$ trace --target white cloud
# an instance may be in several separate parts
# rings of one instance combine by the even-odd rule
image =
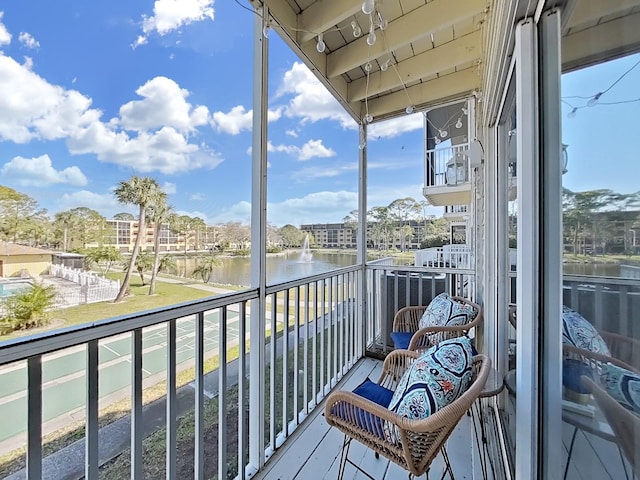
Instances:
[[[247,110],[241,105],[237,105],[231,109],[228,113],[218,111],[213,113],[211,120],[211,125],[216,131],[226,133],[232,135],[236,135],[244,131],[250,131],[252,127],[253,115],[253,110]],[[278,121],[282,116],[283,108],[281,107],[274,110],[269,110],[267,114],[268,122]]]
[[[53,184],[67,184],[75,186],[83,186],[87,184],[87,178],[77,166],[69,167],[59,171],[54,168],[49,156],[46,154],[39,157],[33,158],[25,158],[17,156],[0,168],[0,172],[4,176],[13,180],[19,185],[26,186],[40,186],[44,187]]]
[[[99,160],[124,166],[131,167],[140,172],[148,172],[157,171],[167,174],[177,173],[199,168],[214,168],[224,160],[217,154],[189,143],[186,137],[171,127],[164,127],[153,133],[141,132],[135,137],[129,138],[125,132],[116,132],[109,129],[102,123],[94,123],[79,134],[69,139],[68,144],[70,151],[75,154],[84,154],[91,153],[96,154]]]
[[[200,193],[195,193],[190,196],[190,198],[191,200],[196,201],[202,201],[206,199],[206,197],[204,194]]]
[[[1,21],[4,14],[4,12],[0,10],[0,46],[10,44],[12,36],[11,35]]]
[[[299,136],[295,130],[286,130],[285,134],[286,133],[289,136],[296,138]]]
[[[163,192],[164,192],[169,195],[174,194],[175,194],[177,190],[176,188],[176,184],[171,182],[164,182],[161,187]]]
[[[336,155],[336,152],[330,148],[325,147],[322,143],[322,140],[310,140],[301,148],[299,154],[298,159],[303,161],[308,160],[315,157],[326,158],[331,157]]]
[[[229,207],[225,207],[217,208],[214,215],[208,217],[208,221],[212,224],[215,224],[229,222],[239,222],[247,224],[250,224],[251,214],[251,206],[250,202],[242,201]]]
[[[272,152],[282,152],[294,156],[301,161],[305,161],[316,157],[325,158],[335,156],[336,152],[330,148],[325,147],[322,142],[322,140],[310,140],[301,147],[290,145],[275,145],[268,141],[267,146],[267,151]]]
[[[232,108],[228,113],[220,112],[214,112],[212,116],[212,125],[217,131],[227,133],[232,135],[236,135],[245,130],[247,131],[251,130],[252,124],[252,110],[246,111],[244,106],[239,105]]]
[[[291,118],[300,117],[303,123],[314,122],[325,119],[336,120],[345,128],[357,128],[357,125],[336,100],[305,65],[299,62],[295,62],[290,70],[285,73],[282,84],[277,95],[294,94],[285,111],[285,115]]]
[[[202,21],[207,19],[214,20],[214,0],[156,0],[154,4],[153,13],[151,16],[143,15],[142,24],[143,34],[138,37],[134,43],[133,47],[147,43],[147,39],[149,35],[155,32],[162,36],[181,27],[198,21]]]
[[[289,223],[296,225],[304,223],[340,222],[350,211],[357,209],[357,201],[358,197],[356,192],[342,191],[331,192],[324,191],[309,194],[301,198],[294,198],[275,203],[269,203],[267,207],[267,217],[269,222],[279,226]]]
[[[89,108],[91,100],[74,90],[65,90],[58,86],[52,85],[30,70],[30,64],[22,65],[11,58],[0,54],[0,140],[8,140],[18,143],[25,143],[32,139],[53,140],[71,135],[74,130],[85,127],[99,118],[101,112]]]
[[[20,32],[18,39],[24,46],[31,49],[37,48],[41,47],[39,43],[32,35],[27,32]]]
[[[120,204],[112,193],[105,194],[101,194],[85,190],[81,190],[73,193],[63,195],[57,203],[59,211],[64,211],[78,207],[85,207],[93,209],[99,212],[108,219],[113,217],[116,213],[123,212],[127,212],[137,216],[137,208],[127,205]]]
[[[297,147],[292,145],[274,145],[271,141],[267,141],[267,152],[277,152],[286,153],[290,155],[295,155],[301,150]],[[251,153],[251,151],[248,152]]]
[[[177,130],[183,132],[193,131],[197,127],[208,123],[209,112],[206,106],[198,106],[194,108],[186,100],[189,93],[186,89],[182,89],[175,81],[163,76],[159,76],[150,80],[136,90],[137,94],[144,99],[129,102],[120,107],[121,124],[123,128],[140,132],[165,126],[173,127]]]
[[[206,107],[200,106],[192,107],[186,100],[188,92],[166,77],[155,77],[137,90],[144,100],[133,101],[121,106],[123,118],[115,118],[106,123],[101,120],[102,111],[91,107],[92,100],[75,90],[66,90],[59,86],[51,84],[31,70],[29,65],[21,65],[11,58],[0,54],[0,141],[7,140],[17,143],[26,143],[32,140],[46,140],[65,139],[72,154],[95,154],[99,160],[124,166],[142,172],[159,171],[168,174],[202,168],[215,168],[223,159],[205,146],[189,143],[189,136],[198,126],[207,124],[209,115]],[[134,130],[134,135],[122,128]]]
[[[297,171],[292,174],[293,179],[300,182],[308,182],[318,178],[326,178],[337,177],[347,173],[352,172],[358,169],[358,165],[356,161],[348,164],[342,164],[339,166],[334,166],[329,168],[325,167],[316,166],[304,168]]]
[[[415,113],[413,114],[399,117],[370,125],[368,128],[368,138],[375,140],[381,138],[392,138],[407,132],[418,130],[422,130],[424,127],[424,116],[420,113]]]

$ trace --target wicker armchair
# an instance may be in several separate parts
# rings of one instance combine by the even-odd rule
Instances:
[[[458,423],[481,393],[490,370],[491,363],[489,357],[479,354],[473,358],[473,380],[469,389],[453,402],[425,419],[413,420],[400,416],[386,408],[349,391],[335,391],[328,396],[325,407],[325,417],[328,424],[337,428],[345,434],[340,467],[338,478],[342,479],[346,463],[355,464],[348,459],[348,452],[351,441],[356,440],[376,452],[376,456],[381,455],[409,472],[409,478],[422,475],[429,470],[431,464],[441,450],[451,478],[453,474],[445,448],[445,442]],[[386,357],[378,384],[394,391],[407,367],[418,357],[420,353],[406,350],[395,350]],[[395,436],[388,433],[398,431],[399,440],[395,441]]]
[[[640,418],[625,408],[602,388],[593,381],[587,377],[582,377],[582,383],[591,393],[610,426],[616,438],[617,443],[631,465],[635,476],[640,477]]]
[[[618,334],[602,330],[597,331],[606,344],[610,352],[610,356],[579,348],[563,342],[563,357],[576,359],[589,366],[599,372],[602,364],[608,362],[636,373],[640,373],[640,341]],[[514,328],[517,328],[517,310],[515,304],[509,305],[509,321]]]
[[[410,350],[424,350],[444,340],[459,337],[463,335],[467,335],[470,330],[481,323],[483,318],[483,314],[481,306],[462,297],[455,296],[451,297],[456,301],[470,305],[474,308],[475,315],[469,323],[458,326],[428,327],[419,329],[419,321],[427,307],[425,306],[409,306],[401,308],[394,316],[393,329],[394,332],[411,332],[412,336],[408,348]]]

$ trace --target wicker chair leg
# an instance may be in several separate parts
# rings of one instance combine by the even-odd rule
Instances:
[[[445,462],[446,467],[442,475],[441,480],[445,478],[445,477],[448,472],[451,479],[451,480],[455,479],[451,465],[446,448],[444,445],[442,448],[442,452],[443,458]]]
[[[341,456],[339,469],[338,476],[338,480],[342,480],[347,461],[349,447],[352,439],[345,434],[343,442],[343,446],[341,452]]]

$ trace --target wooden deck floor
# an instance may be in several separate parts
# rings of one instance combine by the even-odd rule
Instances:
[[[321,407],[310,417],[274,455],[256,478],[263,480],[335,480],[337,476],[343,439],[343,434],[325,422]],[[456,479],[478,479],[482,478],[473,432],[473,425],[470,418],[465,415],[447,443],[447,449],[453,468]],[[372,451],[357,442],[352,442],[349,458],[358,464],[375,478],[381,480],[391,480],[408,478],[408,472],[383,458],[376,459]],[[367,358],[360,361],[344,380],[338,388],[353,389],[368,376],[376,381],[381,371],[382,362]],[[440,479],[444,470],[444,463],[440,455],[433,463],[429,478]],[[353,466],[347,465],[344,480],[367,479],[364,475],[357,471]]]
[[[269,460],[264,469],[254,478],[261,480],[336,480],[343,440],[343,434],[327,424],[322,414],[323,408],[322,404]],[[566,480],[619,479],[635,479],[627,462],[623,460],[615,444],[580,430],[577,435]],[[446,444],[456,479],[483,479],[473,428],[472,417],[464,416]],[[407,479],[409,473],[384,458],[376,459],[372,451],[357,442],[352,442],[349,457],[377,480]],[[340,383],[337,388],[352,390],[366,378],[378,380],[383,362],[366,357],[358,363]],[[444,470],[443,458],[439,455],[432,465],[429,479],[440,479]],[[565,423],[563,430],[563,442],[565,463],[571,441],[572,426]],[[344,480],[363,480],[367,477],[347,464]],[[489,470],[488,480],[502,480],[508,477],[497,467],[495,471]]]

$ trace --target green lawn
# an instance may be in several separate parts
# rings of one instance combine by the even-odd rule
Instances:
[[[156,282],[156,295],[148,296],[149,285],[142,285],[139,277],[133,276],[130,285],[130,296],[125,297],[124,301],[118,303],[108,302],[102,302],[56,310],[51,313],[51,328],[61,328],[84,323],[92,322],[172,305],[214,296],[215,293],[195,288],[182,284],[171,283],[160,281]],[[14,332],[0,337],[1,341],[19,336],[30,335],[32,331],[27,330]],[[108,277],[112,279],[122,278],[124,274],[109,274]],[[224,289],[231,289],[225,285]]]

